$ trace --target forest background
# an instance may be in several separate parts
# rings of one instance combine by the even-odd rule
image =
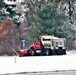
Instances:
[[[66,43],[68,50],[72,50],[76,49],[76,1],[74,0],[22,0],[22,2],[16,2],[16,4],[7,4],[3,1],[5,0],[0,0],[0,55],[15,55],[15,53],[12,49],[16,50],[18,52],[19,45],[22,45],[22,41],[20,40],[26,40],[25,44],[27,49],[28,47],[29,49],[30,44],[40,35],[46,35],[44,34],[56,36],[62,38],[66,38],[67,42]],[[15,3],[16,0],[14,0]]]

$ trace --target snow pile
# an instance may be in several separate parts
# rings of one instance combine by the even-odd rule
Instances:
[[[67,50],[67,55],[76,55],[76,50],[69,50],[68,52]]]
[[[76,70],[76,63],[75,58],[76,60],[76,55],[73,56],[69,55],[64,55],[60,56],[33,56],[29,57],[31,56],[27,57],[0,57],[0,74],[11,73],[27,72],[34,72],[45,71],[49,71],[64,70]]]

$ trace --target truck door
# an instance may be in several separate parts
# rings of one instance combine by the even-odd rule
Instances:
[[[37,39],[34,44],[34,46],[36,50],[40,50],[40,41],[41,40]]]

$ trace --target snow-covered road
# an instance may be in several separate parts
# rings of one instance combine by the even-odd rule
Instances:
[[[20,57],[16,56],[18,57],[15,56],[11,57],[0,57],[0,74],[11,73],[26,72],[34,72],[45,71],[49,71],[64,70],[76,70],[76,53],[72,51],[73,52],[67,52],[67,55],[55,56],[34,56]]]

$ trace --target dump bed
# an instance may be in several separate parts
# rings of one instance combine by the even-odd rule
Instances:
[[[66,42],[65,44],[66,40],[65,38],[60,38],[52,36],[42,36],[41,40],[42,38],[42,44],[43,44],[45,48],[49,48],[54,49],[57,47],[65,47]]]

